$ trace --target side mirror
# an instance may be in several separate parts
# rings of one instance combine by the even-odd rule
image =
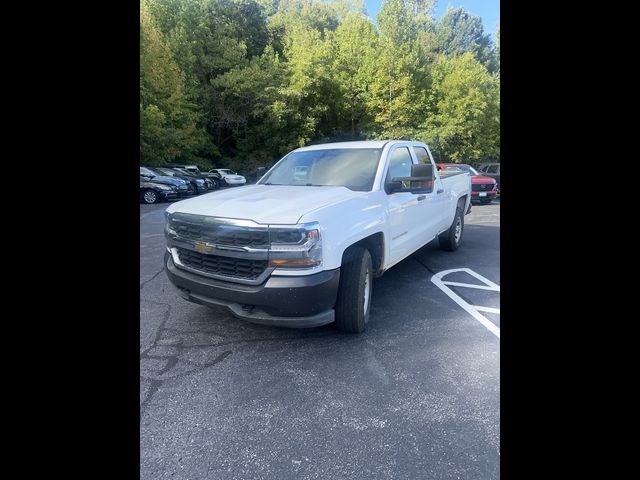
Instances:
[[[433,165],[431,163],[425,164],[420,163],[418,164],[413,164],[411,168],[411,177],[396,177],[385,187],[388,193],[400,192],[421,193],[429,193],[433,191],[434,177]]]

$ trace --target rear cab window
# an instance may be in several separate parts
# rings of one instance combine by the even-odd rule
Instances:
[[[430,163],[431,161],[427,152],[426,148],[418,146],[414,146],[413,149],[415,154],[417,158],[420,163]]]

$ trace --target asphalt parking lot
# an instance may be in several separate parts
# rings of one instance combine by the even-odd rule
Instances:
[[[488,205],[476,205],[467,216],[462,247],[456,252],[442,252],[433,241],[374,281],[371,318],[366,332],[360,335],[339,334],[332,325],[306,330],[283,329],[254,325],[235,318],[225,311],[189,303],[175,293],[163,270],[164,241],[163,230],[165,204],[140,206],[140,450],[142,479],[377,479],[499,479],[500,469],[500,338],[453,299],[487,308],[480,313],[499,329],[499,291],[450,285],[452,297],[432,281],[433,275],[449,269],[468,268],[493,283],[500,285],[500,200]],[[454,272],[442,280],[483,285],[465,272]]]

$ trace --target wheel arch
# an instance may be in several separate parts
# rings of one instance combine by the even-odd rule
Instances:
[[[384,262],[385,248],[385,240],[383,232],[376,232],[355,242],[347,247],[342,254],[342,264],[348,263],[351,259],[351,255],[354,250],[354,247],[363,247],[367,249],[371,255],[372,261],[373,273],[374,277],[378,277],[382,275]]]
[[[465,213],[467,209],[468,205],[467,206],[469,195],[466,194],[457,199],[457,208],[459,208]]]

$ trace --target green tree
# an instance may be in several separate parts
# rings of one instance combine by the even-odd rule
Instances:
[[[378,21],[381,32],[375,65],[375,72],[371,86],[371,93],[368,97],[368,107],[375,118],[368,134],[376,138],[393,138],[410,139],[414,133],[419,117],[426,79],[420,60],[420,56],[415,42],[417,34],[416,24],[412,20],[411,13],[403,0],[385,0],[378,16]]]
[[[450,9],[438,23],[433,18],[435,0],[385,0],[378,16],[378,29],[367,16],[363,0],[143,0],[141,7],[141,75],[140,79],[141,155],[146,164],[178,159],[208,166],[225,166],[243,171],[269,162],[298,146],[314,142],[363,138],[399,138],[428,140],[439,156],[455,161],[499,156],[499,24],[496,37],[496,49],[482,29],[482,21],[461,9]]]
[[[499,19],[497,24],[496,31],[496,43],[495,54],[497,67],[497,71],[499,74],[500,68],[500,23]]]
[[[500,136],[499,129],[500,115],[499,82],[497,78],[489,73],[485,67],[473,57],[471,53],[467,52],[461,55],[453,57],[440,56],[434,65],[432,75],[432,85],[429,97],[429,106],[422,130],[418,137],[429,144],[439,161],[465,163],[499,157],[500,147]]]
[[[462,7],[456,8],[449,7],[438,23],[436,31],[438,48],[438,52],[449,56],[459,55],[465,52],[470,52],[491,71],[495,71],[496,67],[492,43],[490,35],[484,33],[484,29],[481,17],[472,15]]]
[[[350,138],[359,138],[361,129],[368,126],[373,118],[367,104],[376,70],[378,43],[378,36],[374,26],[362,13],[351,12],[345,15],[332,38],[332,77],[340,94],[336,106],[336,132],[348,133]]]
[[[435,10],[436,4],[436,0],[405,0],[410,12],[414,16],[428,16],[432,17]]]
[[[149,10],[147,1],[143,1],[141,5],[140,18],[140,150],[141,162],[147,164],[157,164],[177,158],[193,156],[197,150],[206,146],[206,138],[197,127],[197,116],[184,93],[184,76],[175,61],[168,45]]]

